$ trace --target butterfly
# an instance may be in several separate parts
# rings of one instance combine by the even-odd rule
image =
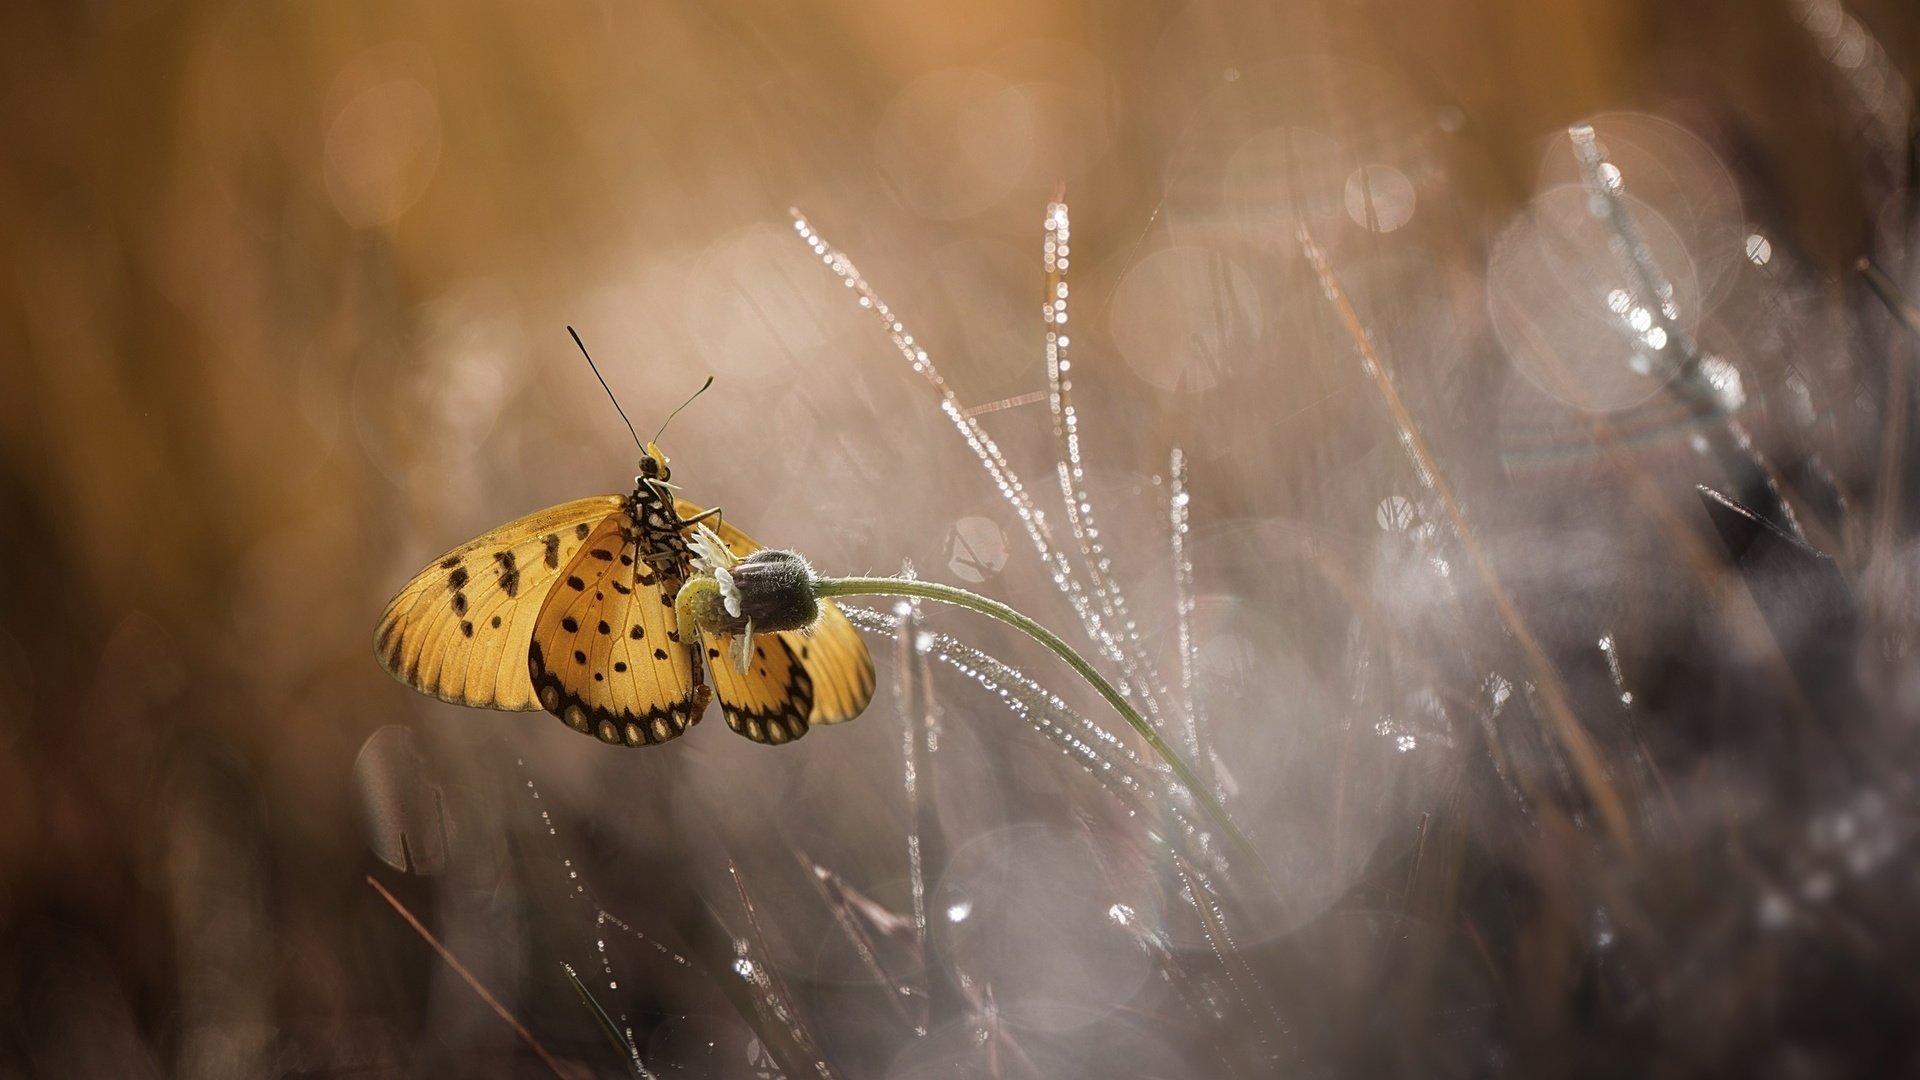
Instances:
[[[651,441],[645,445],[632,493],[582,498],[535,512],[456,547],[418,573],[390,602],[375,631],[375,653],[390,675],[426,695],[465,706],[553,713],[571,728],[613,745],[652,746],[676,738],[699,721],[715,696],[730,728],[757,742],[778,745],[800,738],[814,725],[848,721],[863,712],[875,690],[875,670],[865,643],[841,610],[822,600],[820,620],[807,630],[751,634],[743,671],[722,637],[680,632],[675,597],[695,568],[686,530],[698,524],[710,528],[736,556],[762,547],[718,516],[673,495],[667,457]]]

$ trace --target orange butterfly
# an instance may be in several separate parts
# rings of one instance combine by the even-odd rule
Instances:
[[[736,557],[760,550],[760,545],[716,516],[672,495],[666,456],[647,442],[632,493],[577,499],[513,521],[454,549],[424,569],[390,602],[375,633],[375,653],[392,676],[421,692],[454,704],[509,710],[545,709],[574,729],[613,744],[651,745],[671,740],[699,721],[710,699],[717,695],[730,728],[760,743],[781,744],[802,737],[812,725],[850,721],[867,706],[875,689],[874,665],[864,642],[843,613],[824,600],[818,622],[807,630],[750,634],[742,668],[728,660],[726,635],[681,635],[675,599],[694,567],[686,530],[698,523],[711,528]]]

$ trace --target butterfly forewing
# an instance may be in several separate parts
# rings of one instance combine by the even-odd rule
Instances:
[[[706,703],[696,651],[680,643],[673,603],[682,580],[681,555],[671,551],[653,562],[644,557],[655,549],[624,510],[597,525],[564,567],[541,608],[524,661],[539,705],[574,728],[614,744],[649,745],[676,738],[695,722]]]
[[[375,652],[391,675],[424,693],[454,704],[512,710],[531,710],[541,708],[528,675],[526,658],[539,610],[562,567],[570,564],[595,526],[620,517],[624,500],[618,496],[600,496],[567,502],[504,525],[456,548],[420,572],[390,603],[376,628]]]
[[[874,664],[865,643],[846,616],[831,601],[821,601],[821,618],[806,632],[786,632],[764,636],[780,641],[793,666],[805,673],[812,701],[806,716],[808,725],[845,722],[859,715],[871,701],[876,685]],[[764,547],[742,531],[722,520],[707,519],[705,523],[715,531],[736,555],[744,556]],[[735,687],[721,684],[720,667],[732,664],[732,658],[724,653],[718,661],[709,657],[709,667],[714,670],[715,691],[725,705]],[[676,511],[683,520],[701,514],[699,506],[677,499]],[[753,687],[757,701],[771,697],[774,687]],[[771,680],[779,665],[768,668]],[[736,691],[745,696],[748,687],[742,686]],[[755,644],[762,642],[764,635],[755,635]]]

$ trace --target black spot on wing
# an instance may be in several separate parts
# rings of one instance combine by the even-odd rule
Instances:
[[[810,729],[810,725],[804,714],[792,708],[775,711],[737,708],[722,701],[722,710],[730,728],[756,742],[766,745],[781,745],[802,738]]]
[[[451,591],[458,591],[464,588],[469,579],[469,575],[464,565],[456,568],[448,575],[447,586]]]
[[[557,534],[548,534],[544,539],[544,557],[545,565],[551,569],[557,569],[559,564],[558,557],[560,540]]]
[[[565,616],[561,621],[562,628],[569,633],[576,633],[579,628],[578,621],[571,616]]]
[[[499,584],[509,599],[516,598],[520,582],[515,554],[510,550],[496,552],[494,556],[499,568]]]
[[[448,555],[440,564],[441,568],[452,569],[460,564],[460,559],[458,555]]]
[[[591,527],[589,523],[581,522],[576,526],[575,533],[576,539],[584,540],[591,533]]]

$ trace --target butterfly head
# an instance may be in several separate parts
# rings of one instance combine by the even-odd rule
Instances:
[[[645,443],[644,455],[639,462],[639,474],[635,481],[642,483],[650,480],[664,482],[670,479],[670,471],[666,455],[655,443]]]

